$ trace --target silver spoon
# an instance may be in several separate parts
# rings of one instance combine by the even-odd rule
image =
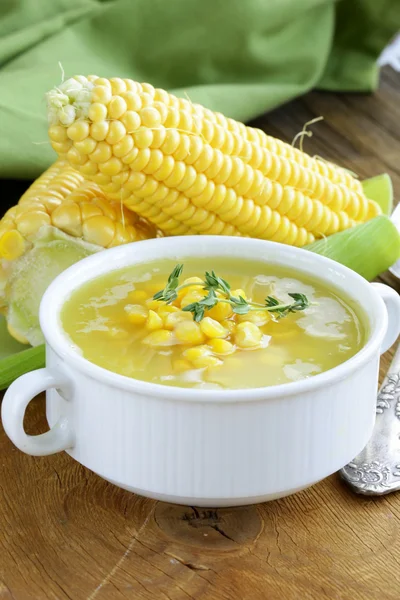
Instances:
[[[400,345],[399,345],[377,397],[376,414],[376,421],[372,435],[366,447],[354,460],[341,469],[340,475],[356,493],[367,495],[383,495],[400,489]],[[393,213],[391,218],[400,231],[400,203]],[[390,269],[391,273],[400,279],[400,259]]]
[[[376,416],[376,421],[372,435],[366,447],[357,457],[340,471],[341,476],[352,488],[357,493],[367,495],[383,495],[400,489],[400,345],[399,345],[377,397]]]

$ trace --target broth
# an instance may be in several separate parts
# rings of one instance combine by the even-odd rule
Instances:
[[[247,301],[262,304],[267,296],[273,296],[283,303],[294,302],[289,293],[304,293],[311,305],[304,310],[290,313],[275,322],[267,311],[254,311],[244,315],[229,314],[229,303],[218,303],[219,309],[203,313],[208,320],[195,326],[191,312],[182,313],[180,303],[185,295],[191,293],[188,301],[206,295],[198,281],[180,291],[180,298],[169,309],[167,303],[153,300],[153,295],[163,288],[177,261],[167,259],[117,270],[92,280],[73,292],[62,308],[61,319],[64,330],[86,359],[110,371],[133,378],[159,384],[191,388],[228,389],[263,387],[300,380],[328,370],[346,361],[360,350],[365,341],[364,329],[351,303],[340,297],[323,283],[288,269],[255,261],[216,257],[184,260],[184,270],[179,282],[192,277],[204,278],[204,272],[213,270],[231,284],[231,290],[244,293]],[[206,323],[222,324],[225,334],[209,337]],[[247,347],[245,337],[237,332],[248,329],[258,343]],[[187,329],[192,340],[183,341],[175,337]],[[181,325],[176,329],[179,320],[190,325]],[[243,325],[253,319],[254,326]]]

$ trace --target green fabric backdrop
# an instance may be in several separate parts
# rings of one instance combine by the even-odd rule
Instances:
[[[0,6],[0,178],[30,178],[36,176],[56,158],[47,141],[43,93],[62,80],[58,60],[62,63],[66,76],[95,73],[99,75],[129,77],[180,93],[186,92],[190,98],[241,120],[247,120],[296,96],[315,86],[338,90],[373,90],[377,83],[376,59],[383,47],[400,27],[400,0],[21,0],[2,0]]]

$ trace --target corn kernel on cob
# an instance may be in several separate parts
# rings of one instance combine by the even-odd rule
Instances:
[[[64,161],[58,161],[38,178],[21,198],[18,204],[10,209],[0,221],[0,313],[6,315],[9,333],[22,343],[40,344],[42,339],[37,317],[39,301],[46,286],[61,271],[90,253],[121,244],[157,236],[155,228],[133,213],[121,207],[117,201],[109,200],[95,183],[85,181],[83,176]],[[30,287],[29,294],[25,291]],[[23,279],[26,283],[24,290]]]
[[[72,236],[81,238],[87,242],[106,248],[137,240],[145,239],[156,235],[154,228],[129,211],[124,210],[122,215],[118,202],[108,200],[95,183],[85,181],[83,176],[64,161],[59,160],[54,164],[40,177],[31,186],[20,199],[17,205],[9,209],[0,222],[0,259],[13,260],[22,255],[41,227],[51,225]]]
[[[380,213],[380,207],[364,195],[360,182],[343,169],[316,159],[262,132],[147,84],[140,84],[128,79],[77,76],[68,80],[47,94],[50,140],[55,151],[78,169],[84,176],[98,184],[111,199],[122,199],[125,206],[152,222],[167,235],[192,234],[244,235],[300,246],[363,222]]]

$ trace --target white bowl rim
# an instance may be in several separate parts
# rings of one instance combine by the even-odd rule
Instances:
[[[296,395],[315,390],[344,379],[371,359],[374,353],[378,352],[388,324],[387,312],[383,301],[367,280],[342,264],[304,249],[265,240],[225,236],[176,236],[134,242],[107,250],[107,259],[108,263],[121,262],[118,266],[108,269],[107,272],[119,270],[134,264],[142,264],[151,260],[135,260],[138,250],[157,244],[162,253],[163,246],[172,247],[182,244],[187,247],[195,243],[214,244],[227,246],[231,245],[252,248],[258,261],[263,261],[259,256],[260,252],[268,248],[288,256],[301,257],[306,263],[311,261],[354,281],[354,286],[361,286],[369,297],[370,305],[369,310],[363,310],[369,319],[371,309],[375,312],[377,322],[364,346],[351,358],[333,368],[303,380],[264,387],[228,389],[222,390],[185,388],[148,382],[121,375],[94,364],[79,354],[62,329],[59,319],[60,309],[70,294],[83,284],[74,286],[73,282],[77,274],[83,271],[92,271],[84,281],[89,281],[98,277],[105,273],[96,273],[96,267],[104,263],[105,253],[101,251],[85,258],[64,271],[53,280],[43,296],[40,307],[40,323],[46,342],[60,359],[96,381],[101,381],[110,386],[138,394],[178,401],[213,402],[239,402],[258,401]],[[316,278],[334,287],[322,276],[316,274]],[[284,266],[292,268],[287,262],[281,261]],[[213,251],[218,257],[218,250]],[[188,256],[195,256],[188,251]]]

